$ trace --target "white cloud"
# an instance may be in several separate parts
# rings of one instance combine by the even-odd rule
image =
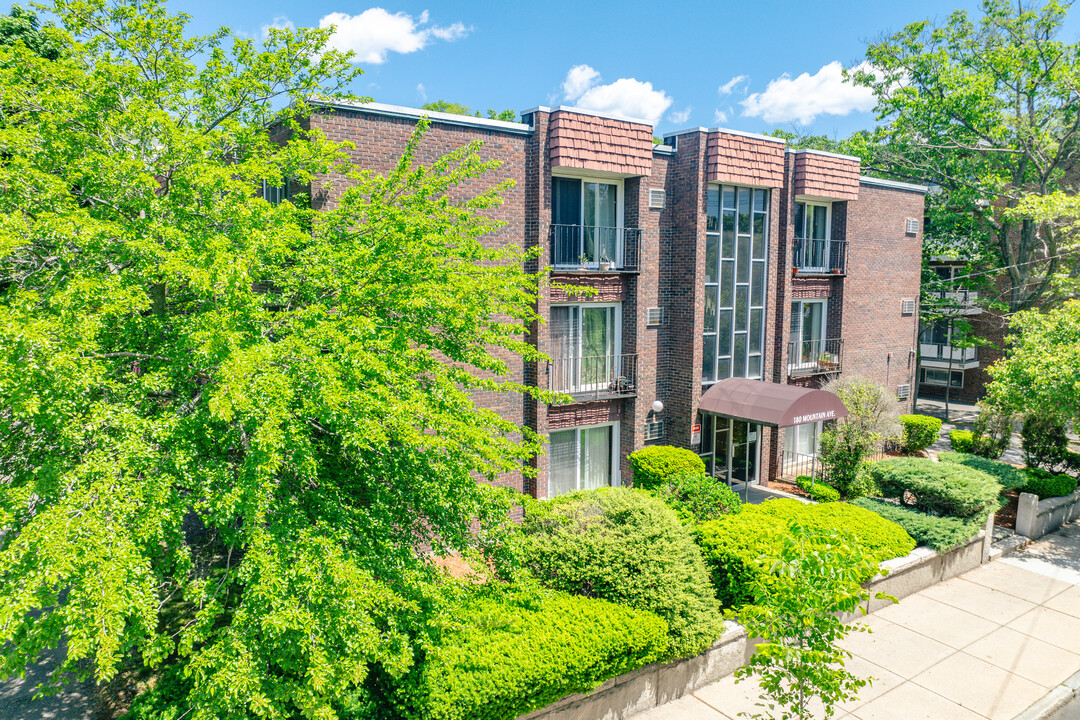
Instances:
[[[728,119],[728,115],[723,111],[716,108],[714,116],[714,123],[718,124],[726,122]]]
[[[873,93],[869,88],[857,86],[844,81],[841,62],[835,61],[824,66],[814,75],[804,73],[795,78],[785,74],[771,81],[764,92],[752,94],[741,102],[744,116],[759,117],[770,123],[796,122],[809,125],[817,116],[825,114],[846,115],[853,111],[869,111],[876,105]],[[858,69],[867,67],[865,63]]]
[[[661,90],[655,90],[650,82],[644,82],[631,78],[621,78],[609,84],[600,84],[600,73],[587,65],[577,65],[570,69],[563,84],[564,97],[580,108],[608,113],[628,119],[641,119],[655,125],[674,100]]]
[[[737,86],[749,80],[748,76],[741,74],[732,78],[726,83],[718,87],[718,93],[722,96],[731,94],[735,90]]]
[[[427,101],[427,95],[425,86],[421,83],[418,83],[416,87],[417,92],[421,99]]]
[[[691,114],[692,107],[688,106],[685,109],[672,112],[670,118],[671,122],[677,125],[680,125],[687,122]]]
[[[332,26],[336,28],[329,46],[335,49],[355,52],[357,63],[380,64],[386,61],[388,52],[409,53],[422,49],[433,39],[452,41],[468,35],[468,30],[460,21],[444,27],[438,26],[423,27],[429,23],[429,15],[426,10],[415,18],[403,12],[391,14],[382,8],[373,7],[357,15],[335,12],[322,17],[318,23],[321,28]]]

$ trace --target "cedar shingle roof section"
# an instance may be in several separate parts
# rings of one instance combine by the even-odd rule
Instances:
[[[549,142],[551,166],[603,171],[632,175],[649,176],[652,164],[652,129],[650,125],[558,110],[551,113],[549,124]]]
[[[709,131],[706,145],[707,181],[780,188],[783,184],[784,143],[721,131]]]
[[[808,195],[841,200],[858,200],[860,163],[858,159],[846,156],[796,150],[794,168],[794,191],[796,195]]]

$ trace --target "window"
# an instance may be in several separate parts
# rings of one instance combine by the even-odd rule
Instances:
[[[560,266],[595,268],[604,263],[622,266],[622,182],[605,181],[575,178],[552,177],[553,264]]]
[[[826,345],[827,299],[793,301],[792,305],[790,325],[790,337],[789,368],[802,368],[814,366],[832,349]]]
[[[931,385],[945,386],[949,375],[949,370],[930,368],[923,368],[921,372],[921,383]],[[951,386],[955,388],[963,388],[963,371],[952,371],[951,376]]]
[[[823,423],[817,422],[798,425],[785,428],[784,449],[784,454],[792,459],[798,456],[810,457],[818,454],[819,444],[819,439]],[[790,459],[785,456],[785,464]]]
[[[829,240],[830,226],[829,216],[830,206],[825,204],[814,204],[806,202],[797,202],[795,208],[795,253],[792,264],[801,270],[816,272],[824,272],[830,268],[830,244]]]
[[[729,377],[763,378],[764,310],[766,299],[766,275],[769,195],[768,190],[712,185],[707,190],[707,210],[702,381],[709,383]]]
[[[262,184],[262,195],[264,200],[270,204],[274,205],[279,204],[290,197],[290,182],[287,178],[281,186],[271,186],[264,180]]]
[[[618,378],[622,359],[620,355],[620,306],[615,304],[552,305],[550,314],[552,368],[549,388],[555,392],[576,393],[604,388]]]
[[[615,423],[597,426],[573,428],[567,430],[551,432],[549,436],[549,497],[581,489],[590,489],[619,484],[618,471],[619,444],[618,427]]]

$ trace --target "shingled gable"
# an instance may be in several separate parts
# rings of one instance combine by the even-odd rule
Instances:
[[[794,169],[794,191],[796,195],[806,195],[839,200],[858,200],[860,161],[855,157],[809,150],[793,151],[795,156]]]
[[[650,176],[652,167],[652,127],[647,124],[604,117],[565,110],[556,110],[551,113],[549,124],[549,149],[551,166],[610,172],[632,176]]]
[[[780,140],[722,130],[713,130],[708,133],[706,149],[707,167],[707,180],[713,182],[731,183],[773,188],[783,187],[784,141]]]

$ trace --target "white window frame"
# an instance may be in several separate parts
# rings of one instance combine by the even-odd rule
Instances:
[[[577,470],[574,488],[570,492],[582,489],[581,444],[581,431],[606,427],[612,428],[611,435],[610,457],[611,477],[611,487],[621,487],[621,449],[620,422],[602,423],[549,430],[548,441],[552,433],[575,431],[575,442],[578,449],[577,460]],[[552,487],[550,465],[549,467],[548,497],[555,497],[549,492]]]
[[[796,198],[796,205],[803,205],[803,225],[801,229],[797,228],[794,235],[795,239],[800,239],[806,242],[813,239],[806,237],[807,212],[806,207],[818,207],[825,208],[826,214],[825,237],[819,240],[824,240],[824,250],[822,255],[824,266],[799,267],[800,272],[813,273],[824,273],[829,272],[831,247],[831,224],[833,215],[832,208],[833,203],[826,201]]]
[[[962,389],[964,386],[964,370],[949,370],[946,368],[932,368],[922,367],[921,372],[920,383],[926,385],[941,387],[949,386],[954,389]],[[928,379],[928,373],[947,373],[951,372],[960,376],[960,384],[949,384],[944,381],[932,380]]]
[[[597,226],[590,226],[585,223],[584,212],[585,188],[587,183],[598,183],[616,185],[616,258],[625,258],[624,218],[625,198],[624,178],[591,174],[587,175],[552,171],[552,177],[580,180],[579,211],[581,219],[581,228]],[[599,267],[599,258],[595,261],[585,263],[584,266],[589,269],[595,269]],[[559,267],[575,267],[580,264],[576,261]]]
[[[583,326],[583,309],[614,309],[612,320],[613,326],[613,373],[615,377],[619,377],[622,354],[622,339],[621,335],[622,323],[622,302],[600,302],[596,303],[586,302],[561,302],[550,304],[549,308],[578,307],[578,341],[574,357],[582,360]],[[594,391],[601,387],[603,383],[586,385],[581,382],[579,377],[572,392],[589,392]],[[552,332],[550,339],[550,345],[554,347],[554,336]],[[580,374],[580,365],[578,370]]]
[[[789,337],[789,341],[803,342],[802,331],[802,305],[808,303],[818,303],[822,305],[821,337],[817,338],[822,347],[820,352],[824,353],[824,345],[828,337],[828,320],[829,298],[825,297],[818,298],[801,298],[792,300],[791,304],[800,306],[798,314],[799,322],[799,330],[798,337]],[[792,357],[788,357],[788,369],[808,369],[816,367],[818,358],[813,358],[810,362],[795,361]],[[796,312],[792,310],[793,318]],[[790,321],[788,327],[790,336]]]

